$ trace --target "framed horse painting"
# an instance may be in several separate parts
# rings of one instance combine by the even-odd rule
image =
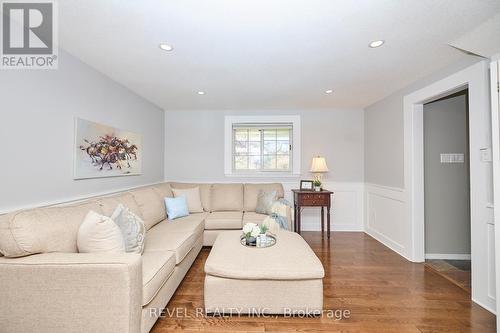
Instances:
[[[140,134],[135,133],[79,118],[75,118],[75,125],[74,169],[74,179],[82,179],[121,176],[140,175],[142,171],[142,138]]]

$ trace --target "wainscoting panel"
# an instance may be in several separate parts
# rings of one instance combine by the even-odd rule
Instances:
[[[404,189],[383,186],[367,183],[365,186],[365,203],[366,207],[365,214],[365,232],[404,257],[409,258],[410,245],[406,233],[407,228],[405,223],[405,196]]]
[[[488,247],[488,296],[494,305],[496,298],[496,282],[495,277],[496,279],[495,256],[495,228],[494,223],[487,223],[487,231],[488,237],[487,235],[488,241],[487,243]],[[493,218],[491,218],[490,222],[493,222]]]
[[[323,185],[327,189],[334,192],[331,211],[331,231],[363,231],[363,191],[364,187],[363,183],[349,182],[329,182],[325,181]],[[321,231],[321,217],[320,208],[304,208],[302,212],[301,226],[303,231]],[[293,203],[292,193],[291,190],[299,187],[298,182],[285,182],[283,184],[285,191],[285,198]],[[325,231],[326,229],[326,210],[325,212]]]

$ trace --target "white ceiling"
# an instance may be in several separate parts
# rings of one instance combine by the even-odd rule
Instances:
[[[467,56],[446,44],[459,38],[500,12],[500,0],[306,0],[300,1],[286,0],[178,0],[174,1],[130,0],[59,0],[59,21],[60,47],[132,90],[165,109],[296,109],[367,106],[412,82]],[[368,43],[376,39],[385,39],[387,44],[377,49],[367,48]],[[167,42],[175,47],[174,52],[161,51],[157,45],[161,42]],[[324,94],[325,89],[334,89],[334,94]],[[196,95],[199,90],[207,91],[204,96]]]
[[[465,34],[449,44],[460,49],[485,57],[489,58],[500,53],[500,13],[494,16],[475,28],[475,29]]]

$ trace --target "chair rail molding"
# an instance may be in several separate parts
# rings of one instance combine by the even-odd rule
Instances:
[[[4,215],[15,211],[33,209],[45,207],[53,207],[69,205],[94,199],[94,198],[111,196],[117,194],[126,192],[130,190],[156,185],[163,183],[163,181],[157,182],[143,184],[139,184],[135,186],[129,186],[118,189],[115,189],[111,191],[106,191],[96,192],[85,195],[74,196],[70,196],[66,198],[62,198],[58,200],[44,201],[36,202],[31,204],[9,207],[0,209],[0,215]]]

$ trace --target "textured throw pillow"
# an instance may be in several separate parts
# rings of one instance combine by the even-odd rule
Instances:
[[[199,213],[203,212],[203,207],[201,201],[200,188],[198,187],[192,187],[194,188],[178,189],[172,188],[172,191],[174,195],[175,198],[184,196],[186,198],[188,207],[189,213]]]
[[[111,218],[116,224],[120,229],[124,240],[125,247],[125,251],[128,252],[142,254],[144,249],[144,245],[146,230],[143,220],[141,219],[135,214],[122,204],[119,204],[112,215]]]
[[[272,205],[276,199],[277,195],[277,191],[269,191],[259,190],[257,200],[257,205],[255,210],[257,213],[270,215],[271,213],[271,209]]]
[[[181,197],[171,198],[165,198],[165,203],[167,214],[168,219],[171,220],[189,215],[189,214],[186,197],[182,196]]]
[[[77,238],[77,243],[78,251],[83,253],[102,252],[125,252],[125,247],[122,233],[120,229],[111,218],[104,216],[93,211],[89,211],[79,228]]]

